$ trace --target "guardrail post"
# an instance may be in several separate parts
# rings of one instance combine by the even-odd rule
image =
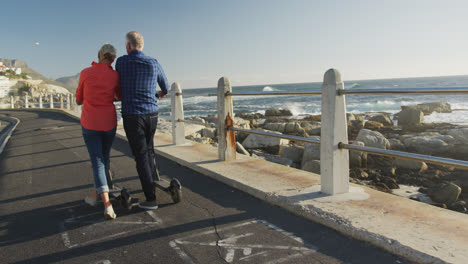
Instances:
[[[217,97],[218,128],[218,158],[223,161],[236,160],[236,149],[235,132],[232,130],[227,129],[234,126],[233,113],[233,103],[231,95],[226,96],[226,93],[231,93],[232,91],[231,85],[229,79],[225,77],[221,77],[218,82]]]
[[[25,95],[24,101],[25,99],[24,108],[29,108],[29,104],[28,95]]]
[[[10,108],[14,109],[15,108],[14,105],[14,100],[13,96],[10,96]]]
[[[345,95],[338,95],[338,90],[343,89],[344,85],[339,72],[335,69],[330,69],[325,74],[322,89],[322,114],[321,118],[322,122],[321,133],[320,156],[321,178],[321,192],[332,195],[342,193],[347,193],[349,190],[349,151],[345,149],[338,149],[339,142],[348,143],[347,134],[347,125]]]
[[[179,120],[184,120],[183,100],[181,94],[182,92],[179,84],[174,82],[171,87],[171,113],[172,129],[172,133],[173,143],[176,145],[181,145],[185,144],[185,129],[184,122],[179,122]]]
[[[71,108],[71,103],[70,105],[71,101],[71,95],[69,94],[67,94],[66,102],[67,108],[67,110],[70,110]]]
[[[50,98],[49,102],[50,100],[50,104],[49,108],[53,109],[54,108],[53,101],[53,96],[54,95],[50,94]]]
[[[43,108],[43,106],[42,95],[39,95],[39,108]]]
[[[63,109],[64,107],[63,96],[64,95],[60,94],[60,108]]]

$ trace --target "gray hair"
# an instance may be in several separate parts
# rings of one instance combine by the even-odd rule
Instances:
[[[106,43],[100,48],[99,53],[101,59],[107,59],[112,61],[116,58],[117,52],[114,46],[108,43]]]
[[[126,38],[130,45],[132,49],[143,49],[144,45],[144,40],[142,34],[137,31],[132,31],[128,33],[127,32]]]

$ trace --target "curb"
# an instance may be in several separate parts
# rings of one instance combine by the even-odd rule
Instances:
[[[0,155],[2,154],[5,147],[7,143],[13,132],[16,128],[20,122],[20,120],[14,117],[1,117],[0,119],[8,121],[10,124],[5,128],[1,131],[0,138]]]

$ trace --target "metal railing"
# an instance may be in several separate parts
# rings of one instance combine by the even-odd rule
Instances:
[[[228,79],[224,77],[219,80],[217,94],[195,94],[183,93],[177,83],[172,84],[171,108],[173,127],[173,140],[176,145],[185,143],[184,122],[218,129],[218,152],[220,160],[228,161],[236,158],[235,132],[239,132],[284,139],[311,144],[319,144],[321,149],[321,191],[330,194],[349,192],[349,150],[364,152],[388,157],[420,161],[463,169],[468,169],[468,162],[459,160],[391,150],[348,144],[346,114],[345,95],[384,94],[468,94],[468,88],[464,87],[438,88],[415,88],[407,89],[399,88],[369,89],[345,89],[340,73],[334,69],[330,69],[325,74],[324,80],[321,91],[300,92],[291,92],[233,93]],[[322,115],[321,140],[275,133],[264,131],[238,128],[234,126],[232,96],[294,96],[296,95],[322,95]],[[192,120],[184,120],[182,96],[217,96],[218,119],[216,124],[205,123]]]

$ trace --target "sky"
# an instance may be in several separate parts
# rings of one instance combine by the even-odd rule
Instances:
[[[156,58],[163,67],[170,83],[177,82],[181,84],[181,89],[215,87],[219,78],[226,75],[234,86],[247,85],[310,82],[322,81],[324,72],[331,67],[340,71],[344,80],[353,80],[458,75],[468,75],[468,0],[329,0],[325,1],[315,0],[140,0],[127,1],[113,0],[83,0],[77,1],[49,0],[23,0],[19,1],[3,1],[0,5],[0,58],[19,59],[26,61],[30,67],[46,76],[54,79],[77,74],[97,59],[97,52],[102,44],[111,43],[117,48],[118,56],[125,55],[125,33],[134,30],[140,31],[145,39],[144,53]]]

